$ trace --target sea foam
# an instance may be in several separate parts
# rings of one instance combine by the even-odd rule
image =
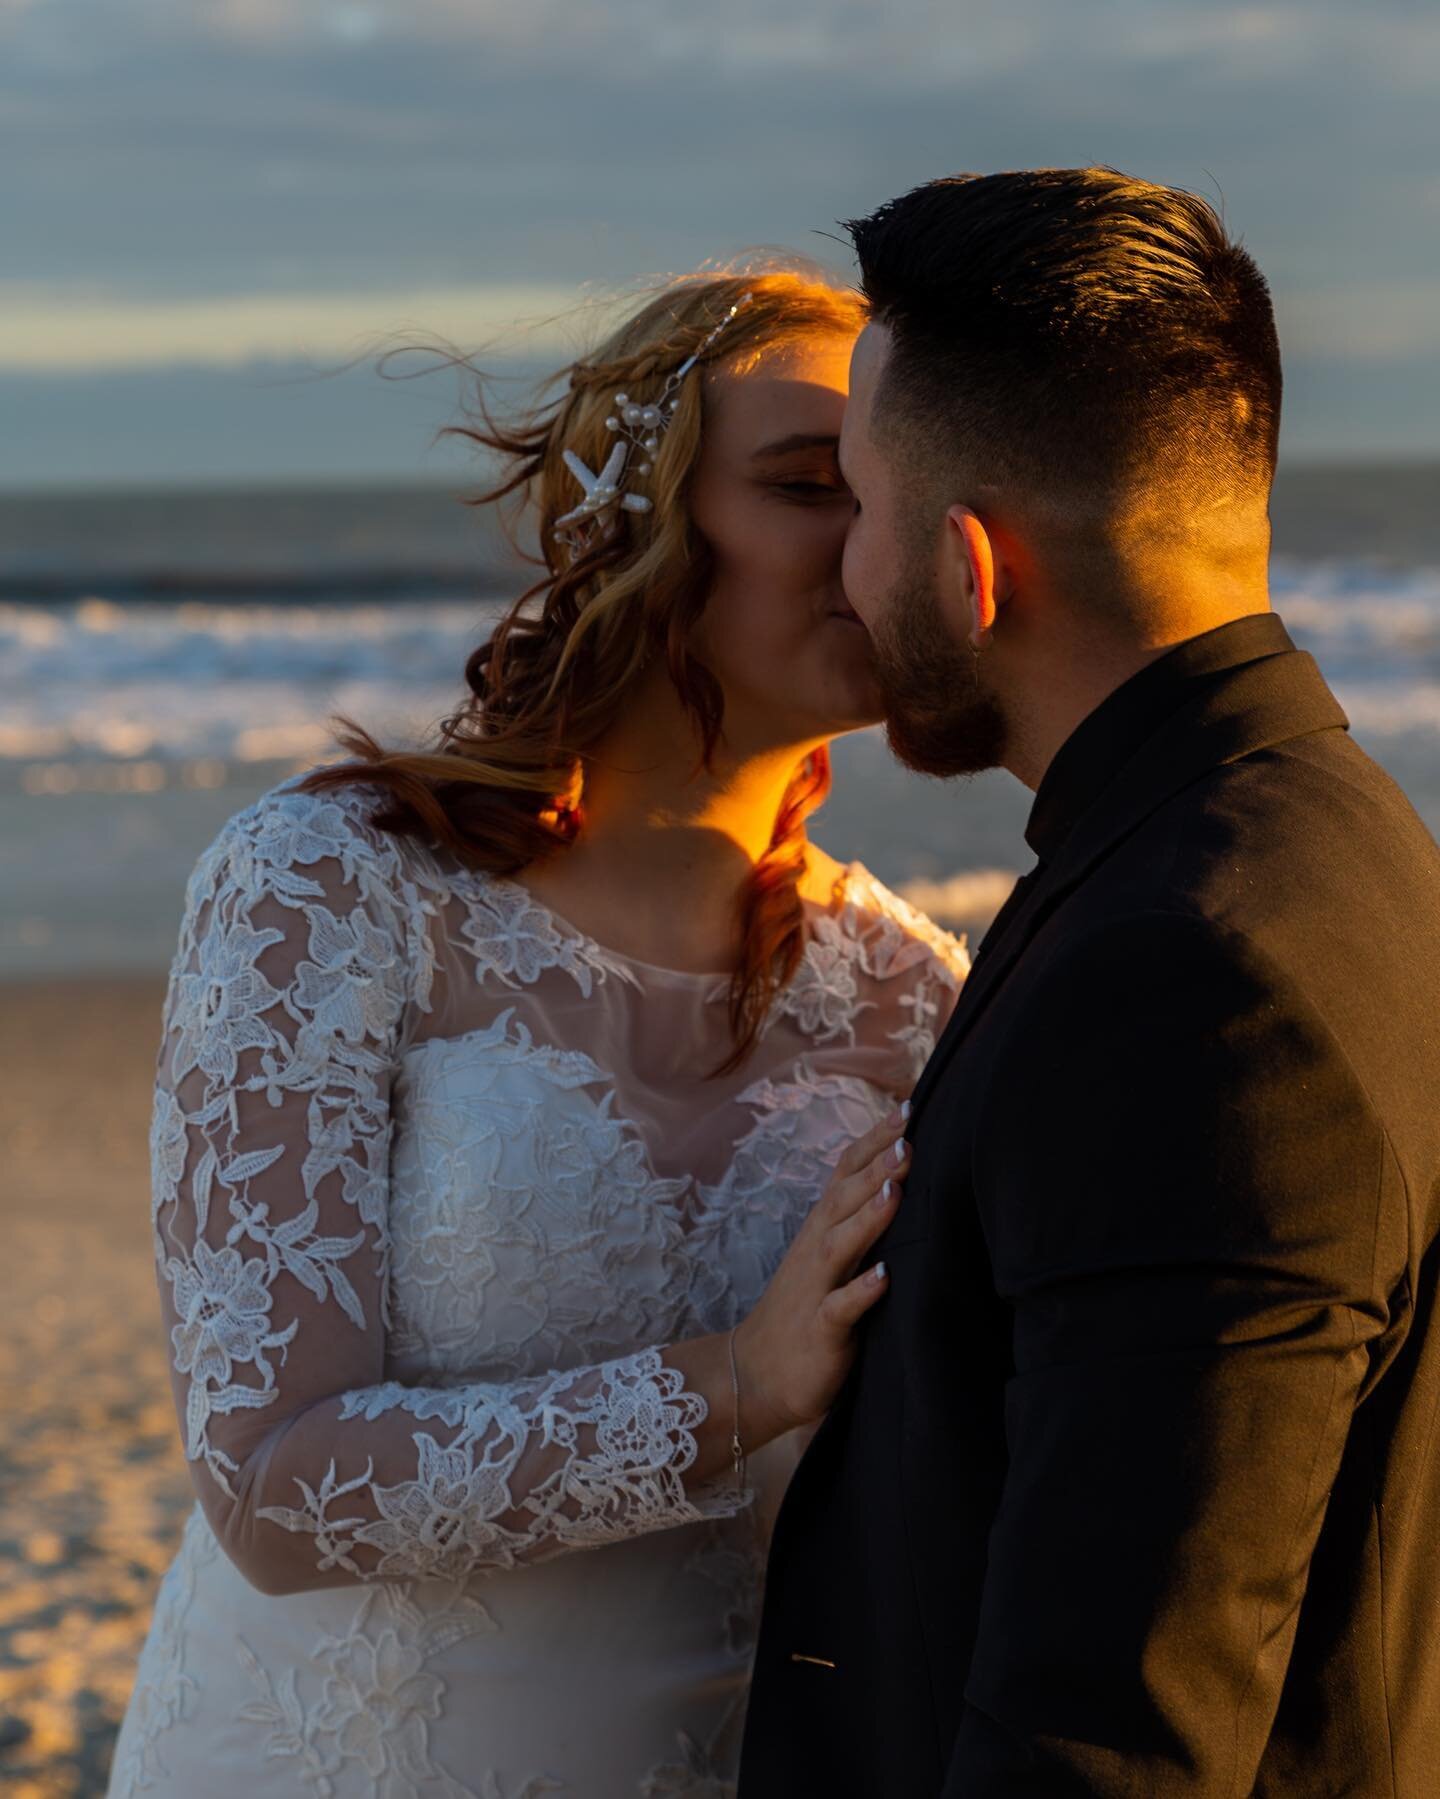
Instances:
[[[116,602],[95,597],[63,603],[0,602],[0,758],[12,760],[212,758],[227,762],[302,760],[324,754],[331,741],[326,719],[339,711],[392,736],[419,740],[464,697],[464,660],[493,624],[499,604],[437,600],[306,603]],[[1277,563],[1274,601],[1299,644],[1315,653],[1360,734],[1372,738],[1413,731],[1440,733],[1440,567],[1398,571],[1346,561]]]

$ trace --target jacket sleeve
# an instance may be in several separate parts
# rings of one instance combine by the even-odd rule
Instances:
[[[1375,1339],[1386,1329],[1404,1263],[1404,1195],[1389,1144],[1340,1046],[1295,982],[1245,938],[1197,918],[1149,914],[1109,924],[1058,953],[1000,1052],[989,1076],[974,1176],[999,1294],[1013,1309],[1013,1373],[1004,1399],[1009,1465],[990,1545],[978,1633],[945,1799],[1029,1795],[1228,1795],[1250,1792],[1275,1714],[1314,1549]]]

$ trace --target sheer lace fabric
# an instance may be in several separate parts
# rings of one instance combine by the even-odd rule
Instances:
[[[797,1447],[783,1442],[754,1464],[755,1494],[723,1480],[686,1492],[703,1405],[664,1358],[670,1343],[733,1324],[755,1301],[842,1148],[914,1082],[966,969],[964,951],[852,864],[830,909],[809,908],[810,942],[750,1061],[732,1077],[705,1078],[728,1050],[724,980],[666,971],[607,952],[535,901],[521,884],[478,874],[368,824],[372,794],[316,797],[282,787],[230,822],[193,871],[167,999],[152,1128],[153,1228],[182,1431],[201,1506],[166,1580],[116,1759],[111,1792],[218,1793],[723,1793],[764,1536]],[[604,1599],[585,1634],[576,1616]]]

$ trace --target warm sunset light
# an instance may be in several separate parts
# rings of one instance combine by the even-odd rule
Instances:
[[[0,1794],[40,1799],[996,1799],[1012,1791],[1433,1799],[1440,1749],[1437,1239],[1440,934],[1440,14],[1399,0],[1005,0],[1004,4],[605,0],[0,0]]]

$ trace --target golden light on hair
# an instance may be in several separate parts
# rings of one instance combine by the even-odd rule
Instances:
[[[723,699],[719,684],[691,645],[710,585],[711,559],[690,515],[689,494],[702,447],[707,375],[718,369],[744,374],[811,334],[854,335],[865,321],[859,296],[806,270],[769,267],[682,277],[655,292],[590,352],[545,383],[552,397],[510,418],[498,417],[479,378],[475,419],[452,432],[504,460],[502,477],[471,504],[516,503],[538,534],[539,576],[467,660],[468,703],[442,725],[439,742],[421,751],[387,751],[356,724],[340,719],[338,739],[355,760],[314,771],[301,785],[318,791],[358,781],[380,785],[388,797],[373,821],[383,829],[431,838],[468,864],[506,875],[567,846],[584,827],[584,757],[620,715],[650,664],[661,661],[696,729],[697,768],[709,767],[722,739]],[[792,974],[803,949],[804,822],[829,792],[829,754],[822,748],[802,759],[781,803],[768,852],[756,864],[740,901],[741,955],[730,994],[736,1066],[753,1042],[777,987]],[[567,450],[592,470],[602,469],[615,441],[608,424],[619,392],[646,406],[659,402],[669,376],[698,351],[702,359],[671,396],[678,402],[637,487],[652,503],[647,511],[615,510],[612,527],[575,553],[554,531],[580,497]],[[715,339],[715,328],[747,293],[751,297]]]

